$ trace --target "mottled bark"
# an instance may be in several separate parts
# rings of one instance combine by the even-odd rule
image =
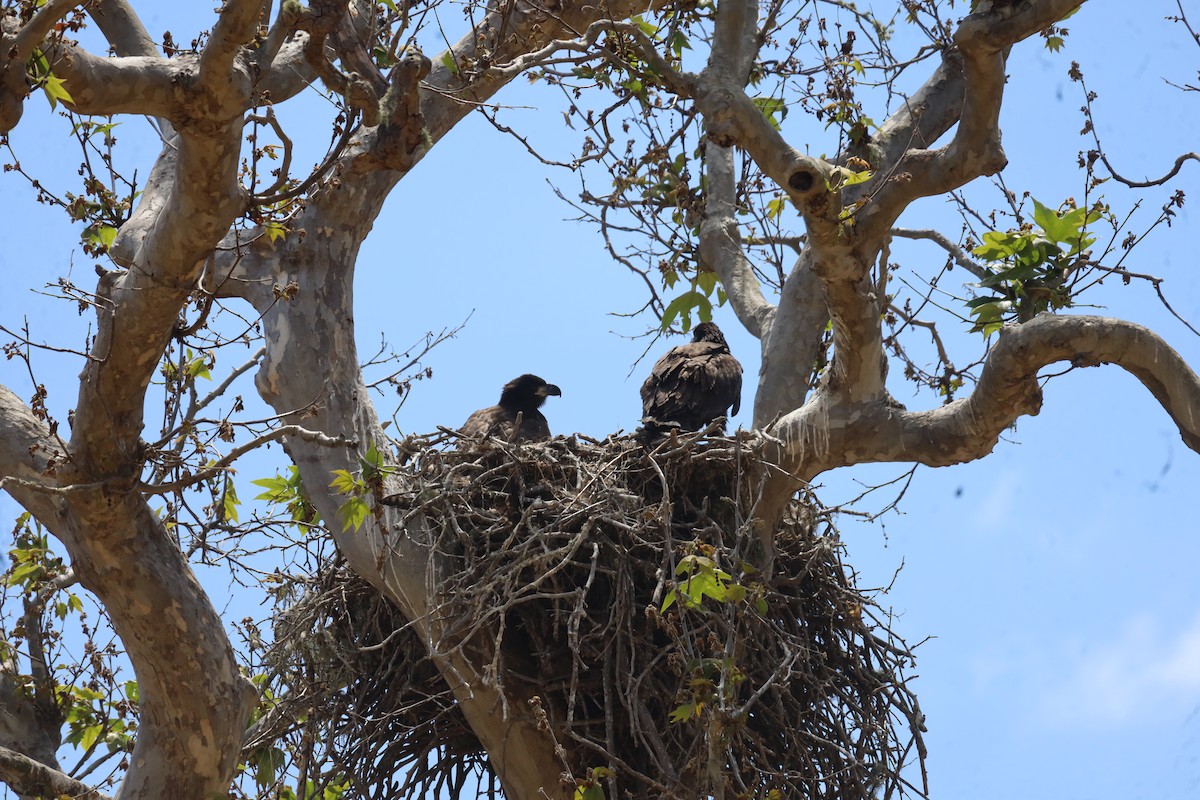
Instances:
[[[170,118],[178,131],[145,204],[123,230],[126,269],[102,279],[96,340],[82,373],[70,440],[61,442],[7,392],[0,393],[5,411],[0,470],[6,489],[61,541],[81,582],[106,609],[132,663],[139,685],[142,722],[118,798],[177,797],[205,798],[226,792],[255,692],[239,669],[222,623],[173,540],[137,488],[144,454],[141,438],[146,389],[208,254],[245,206],[237,175],[243,112],[250,104],[252,81],[236,54],[253,36],[262,2],[228,2],[199,64],[148,57],[98,59],[72,47],[54,53],[55,66],[81,110],[143,113]]]
[[[380,126],[363,128],[330,174],[353,174],[353,180],[329,179],[314,193],[292,227],[307,234],[271,244],[262,238],[241,246],[230,236],[225,254],[217,257],[214,285],[248,300],[260,311],[268,348],[256,380],[260,395],[280,413],[293,413],[308,428],[385,448],[387,441],[362,380],[354,337],[354,269],[359,249],[391,189],[476,103],[485,100],[519,72],[498,69],[465,84],[437,56],[419,91],[417,104],[402,96],[417,93],[415,81],[396,86],[394,109],[402,109],[403,117],[387,113]],[[510,800],[563,797],[560,779],[563,766],[550,733],[538,730],[524,696],[503,696],[470,664],[446,653],[435,614],[437,577],[444,568],[427,543],[425,522],[417,517],[402,527],[400,516],[387,506],[358,531],[341,529],[337,510],[345,499],[330,492],[328,484],[334,469],[358,469],[358,453],[289,440],[286,446],[313,500],[351,567],[395,601],[412,621],[445,674],[463,712],[488,753]],[[469,35],[450,49],[455,59],[473,58],[484,48],[492,62],[501,65],[554,40],[584,30],[603,13],[617,19],[640,8],[634,3],[607,4],[603,9],[578,2],[551,13],[520,3],[490,17],[480,26],[483,36]],[[292,300],[279,300],[271,288],[294,283],[299,290]]]

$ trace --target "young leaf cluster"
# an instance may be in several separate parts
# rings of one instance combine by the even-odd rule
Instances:
[[[983,242],[971,252],[988,262],[989,274],[977,285],[990,293],[972,298],[967,304],[975,323],[971,330],[988,335],[997,331],[1008,321],[1025,321],[1042,312],[1070,307],[1073,301],[1067,280],[1082,260],[1086,261],[1088,248],[1096,240],[1088,234],[1088,226],[1102,218],[1101,212],[1095,209],[1073,208],[1060,212],[1050,209],[1034,199],[1034,224],[1005,232],[991,231],[982,235]]]

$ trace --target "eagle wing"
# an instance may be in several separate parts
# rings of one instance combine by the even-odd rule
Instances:
[[[523,412],[518,440],[525,441],[540,441],[550,439],[551,433],[545,416],[539,411],[535,410],[531,412]]]
[[[657,361],[641,389],[644,416],[662,422],[677,422],[684,427],[696,429],[727,413],[732,405],[732,415],[739,411],[742,380],[742,367],[723,344],[702,341],[685,344],[671,349]]]
[[[513,419],[507,410],[498,405],[474,411],[468,418],[461,428],[463,433],[476,436],[487,435],[506,435],[510,432]]]
[[[476,436],[491,435],[508,439],[512,434],[515,414],[499,405],[473,411],[460,430],[465,434]],[[546,417],[539,411],[522,412],[522,419],[517,440],[522,441],[537,441],[549,439],[551,435]]]

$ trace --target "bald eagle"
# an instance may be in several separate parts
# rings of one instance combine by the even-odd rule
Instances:
[[[672,348],[657,361],[640,390],[643,403],[642,439],[650,441],[665,434],[672,426],[692,431],[698,430],[719,417],[735,414],[739,411],[742,380],[742,366],[732,355],[721,331],[715,323],[702,322],[694,329],[692,342]]]
[[[547,420],[539,409],[548,396],[562,396],[559,387],[547,383],[537,375],[525,374],[512,380],[503,387],[498,405],[478,410],[471,414],[462,427],[462,432],[471,435],[495,435],[505,438],[513,438],[513,426],[519,413],[521,417],[520,427],[515,436],[516,441],[536,441],[549,439],[551,435]]]

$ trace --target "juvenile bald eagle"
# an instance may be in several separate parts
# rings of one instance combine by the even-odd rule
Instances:
[[[478,410],[471,414],[462,427],[463,433],[473,435],[494,435],[504,438],[512,438],[514,424],[518,415],[522,415],[520,427],[515,438],[519,441],[536,441],[548,439],[551,435],[547,420],[539,409],[548,396],[562,396],[559,387],[547,383],[537,375],[525,374],[512,380],[503,387],[498,405]]]
[[[673,426],[691,431],[698,430],[719,417],[736,414],[739,410],[742,381],[742,366],[732,355],[721,331],[715,323],[702,322],[694,329],[692,342],[672,348],[657,361],[640,390],[643,403],[642,438],[649,441],[663,435]]]

